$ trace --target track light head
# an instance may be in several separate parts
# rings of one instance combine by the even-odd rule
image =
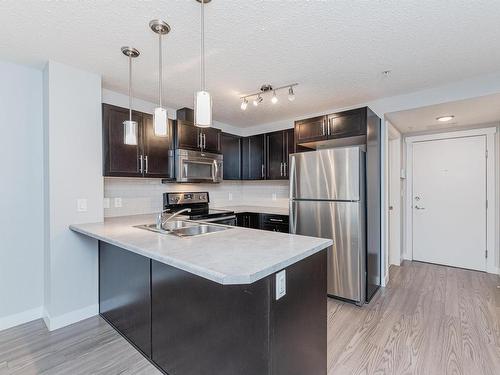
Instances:
[[[289,102],[290,100],[291,102],[295,100],[295,95],[293,89],[293,88],[291,85],[289,88],[288,98]]]
[[[247,108],[248,104],[248,100],[245,98],[244,98],[241,104],[241,110],[245,111]]]
[[[273,91],[273,95],[271,99],[271,101],[274,105],[275,104],[278,102],[278,97],[277,99],[276,93],[277,92]]]

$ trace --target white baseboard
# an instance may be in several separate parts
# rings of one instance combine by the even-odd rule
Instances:
[[[41,306],[36,308],[25,311],[0,318],[0,331],[22,324],[38,319],[42,318],[43,307]]]
[[[500,267],[488,267],[487,269],[487,273],[494,274],[496,274],[500,276]]]
[[[96,304],[77,310],[68,313],[53,317],[45,310],[43,316],[44,321],[49,331],[52,331],[69,325],[97,315],[99,310],[98,305]]]

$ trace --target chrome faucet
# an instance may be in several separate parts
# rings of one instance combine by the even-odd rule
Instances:
[[[163,229],[163,227],[166,223],[182,213],[187,212],[191,212],[191,208],[186,208],[176,212],[164,220],[163,217],[164,213],[169,212],[169,210],[164,210],[159,213],[158,214],[156,221],[156,225],[157,229]]]

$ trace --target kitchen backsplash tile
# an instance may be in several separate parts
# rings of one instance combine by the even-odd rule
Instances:
[[[190,191],[208,191],[210,196],[210,203],[212,207],[220,207],[234,205],[252,205],[276,207],[288,207],[289,187],[288,181],[225,181],[219,184],[182,184],[176,183],[162,184],[159,179],[147,179],[106,177],[104,181],[104,198],[110,198],[110,207],[104,209],[104,216],[109,217],[160,212],[163,205],[163,192]],[[122,201],[122,207],[115,207],[114,200],[118,196]]]

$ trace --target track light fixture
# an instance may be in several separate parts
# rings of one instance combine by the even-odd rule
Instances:
[[[298,83],[294,83],[286,85],[275,88],[270,85],[271,84],[266,84],[262,85],[259,92],[242,96],[240,99],[242,100],[241,105],[241,110],[245,111],[247,108],[249,98],[253,98],[252,104],[256,107],[264,101],[263,95],[267,94],[272,92],[272,96],[271,101],[272,104],[276,104],[279,100],[277,95],[277,91],[285,89],[288,89],[288,97],[289,101],[293,101],[295,98],[295,94],[292,88],[298,85]]]

